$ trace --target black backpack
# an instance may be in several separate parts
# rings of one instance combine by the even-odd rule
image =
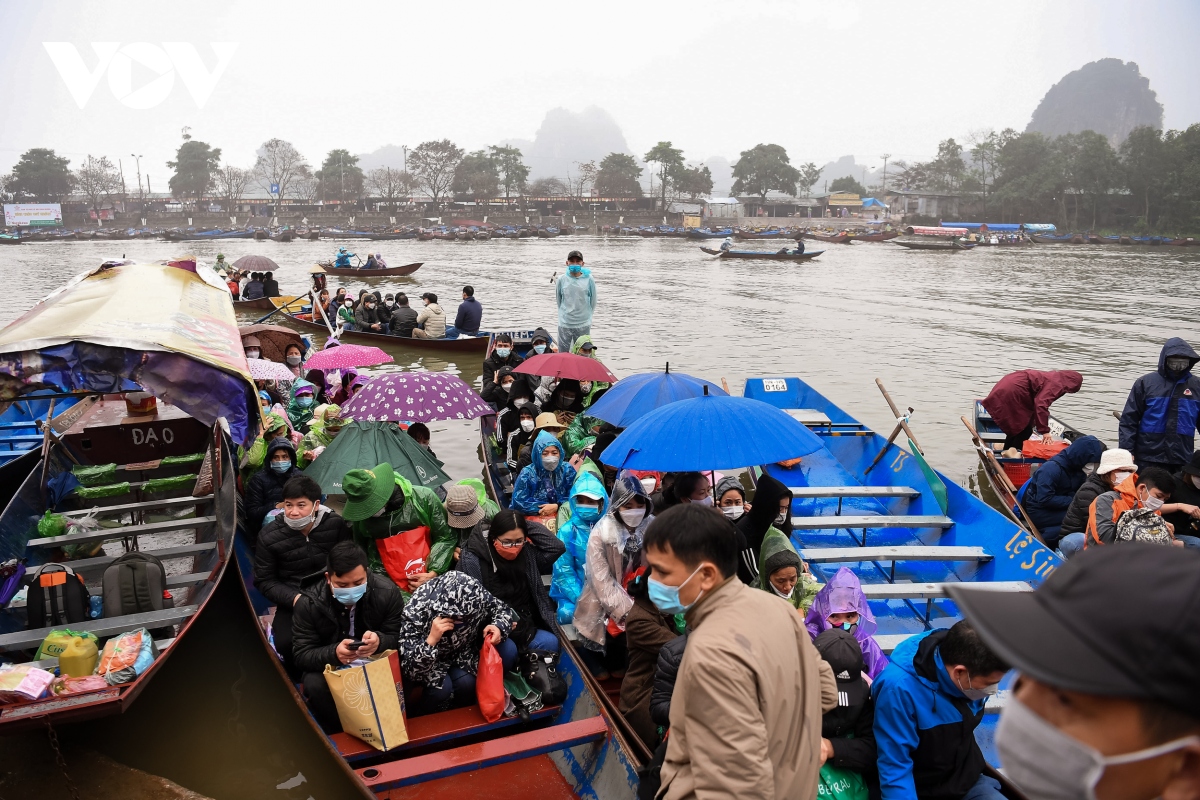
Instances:
[[[90,595],[81,577],[65,564],[48,563],[41,566],[31,577],[27,594],[26,608],[28,629],[48,628],[89,620]]]
[[[559,654],[550,651],[538,650],[527,650],[522,653],[519,668],[520,674],[532,688],[540,693],[545,706],[559,705],[567,698],[567,684],[558,672]]]
[[[102,585],[102,592],[104,615],[108,618],[161,610],[174,606],[170,596],[166,591],[166,571],[160,559],[148,553],[133,551],[114,559],[104,571]]]

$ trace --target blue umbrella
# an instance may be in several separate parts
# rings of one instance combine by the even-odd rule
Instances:
[[[602,463],[619,468],[662,471],[682,471],[741,468],[778,462],[808,455],[823,448],[822,440],[785,412],[764,402],[743,397],[707,395],[671,403],[645,415],[632,424],[605,449],[601,457]]]
[[[726,392],[716,384],[681,373],[669,373],[669,364],[663,373],[654,372],[629,376],[614,384],[586,411],[587,415],[603,420],[621,428],[627,427],[643,416],[667,404],[700,396],[706,391],[711,395],[726,396]]]

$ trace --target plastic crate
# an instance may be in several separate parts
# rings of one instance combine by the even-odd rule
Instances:
[[[1029,480],[1034,465],[1030,462],[1016,461],[1003,461],[1001,465],[1012,484],[1018,489]]]

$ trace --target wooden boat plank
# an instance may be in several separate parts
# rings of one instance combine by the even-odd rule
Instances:
[[[31,548],[55,547],[68,544],[79,544],[125,538],[125,537],[164,533],[203,527],[217,522],[217,516],[205,516],[113,528],[109,528],[78,534],[68,534],[60,536],[30,539],[27,546]]]
[[[828,516],[792,516],[793,529],[812,530],[825,530],[847,528],[851,529],[900,528],[950,528],[955,524],[954,520],[946,516],[934,515],[893,516],[889,515],[861,516],[826,515]]]
[[[895,497],[913,498],[919,496],[920,492],[914,488],[905,486],[795,486],[790,488],[793,498],[831,498],[870,497],[888,498]]]
[[[198,612],[200,605],[189,605],[176,608],[117,617],[71,623],[69,627],[73,630],[94,633],[97,637],[102,638],[141,628],[154,628],[177,624],[185,621]],[[53,626],[44,628],[33,629],[0,635],[0,652],[33,648],[38,646],[52,630],[64,626]]]
[[[917,546],[894,547],[884,546],[858,547],[804,548],[800,550],[801,557],[806,561],[814,563],[880,561],[987,561],[994,557],[983,548],[968,546]]]
[[[865,596],[871,600],[914,599],[936,599],[949,597],[946,588],[951,583],[899,583],[869,584],[864,583],[861,588]],[[984,588],[991,591],[1030,592],[1034,589],[1027,581],[987,581],[971,584],[973,588]]]

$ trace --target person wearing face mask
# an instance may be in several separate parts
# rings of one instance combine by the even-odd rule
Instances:
[[[292,397],[287,409],[287,413],[293,428],[307,434],[309,422],[312,418],[315,404],[315,386],[302,378],[293,382]]]
[[[275,509],[283,500],[283,486],[292,478],[302,474],[298,466],[295,448],[287,437],[279,437],[272,440],[267,449],[266,468],[258,470],[245,486],[245,521],[244,530],[253,548],[259,531],[267,514]]]
[[[1123,517],[1130,512],[1144,509],[1156,515],[1178,511],[1190,513],[1200,513],[1195,506],[1180,507],[1168,502],[1174,489],[1174,478],[1165,470],[1158,467],[1149,467],[1130,474],[1114,486],[1112,490],[1099,495],[1089,508],[1089,518],[1084,544],[1085,549],[1125,541],[1126,537],[1122,535]],[[1173,540],[1173,532],[1168,529],[1166,539]]]
[[[1095,465],[1101,458],[1105,450],[1104,444],[1094,436],[1083,436],[1038,468],[1018,492],[1017,499],[1037,528],[1047,546],[1053,549],[1057,547],[1063,520],[1076,494],[1088,477],[1085,467],[1090,464]]]
[[[1195,433],[1200,427],[1200,378],[1192,374],[1192,369],[1200,357],[1185,340],[1175,337],[1167,340],[1160,353],[1157,370],[1137,379],[1131,389],[1119,423],[1120,447],[1129,450],[1140,467],[1159,466],[1171,473],[1177,472],[1190,461],[1195,447]]]
[[[1175,490],[1172,495],[1173,504],[1181,505],[1181,509],[1171,512],[1163,512],[1163,518],[1173,525],[1176,538],[1189,543],[1193,539],[1200,541],[1200,518],[1182,510],[1182,506],[1200,507],[1200,451],[1193,454],[1190,464],[1184,466],[1174,477],[1175,483]]]
[[[375,310],[382,327],[381,332],[390,334],[392,317],[395,306],[394,295],[389,293],[384,295],[381,303],[377,305]]]
[[[749,588],[736,578],[738,552],[728,519],[696,504],[683,504],[664,511],[647,529],[644,542],[646,560],[651,569],[647,588],[651,600],[664,615],[684,614],[689,634],[670,703],[670,725],[658,797],[667,800],[695,799],[700,794],[716,797],[764,797],[815,800],[820,765],[822,713],[837,706],[837,687],[831,667],[819,657],[796,610],[763,592]]]
[[[535,330],[531,339],[531,346],[530,355],[540,355],[549,352],[556,352],[557,349],[553,342],[553,339],[545,328],[540,327]]]
[[[352,298],[348,296],[343,296],[340,307],[337,312],[337,321],[345,331],[354,331],[356,327],[354,302]]]
[[[299,449],[301,454],[299,464],[301,469],[306,469],[331,443],[348,421],[340,416],[340,407],[335,405],[326,405],[324,412],[323,422],[321,426],[311,425],[309,433],[304,436]]]
[[[964,620],[947,629],[942,628],[909,637],[896,646],[889,664],[871,685],[875,709],[874,731],[878,755],[877,762],[882,800],[916,800],[920,798],[960,798],[964,800],[1003,800],[998,781],[984,774],[986,762],[973,733],[983,718],[986,699],[994,694],[1010,665],[986,646],[977,632]]]
[[[821,633],[832,628],[841,628],[852,633],[860,644],[868,677],[874,679],[885,669],[889,662],[874,638],[877,625],[857,575],[847,567],[841,567],[829,582],[817,592],[805,617],[805,625],[811,637],[815,640]]]
[[[515,406],[519,425],[509,433],[505,445],[505,452],[506,462],[510,470],[517,470],[525,466],[521,463],[522,451],[529,452],[536,433],[535,425],[538,412],[537,407],[529,402],[522,401]]]
[[[483,386],[481,396],[486,401],[492,404],[494,408],[498,410],[504,406],[505,400],[495,393],[501,379],[500,371],[507,368],[511,371],[521,364],[523,360],[514,349],[511,335],[507,333],[497,333],[494,346],[482,366]],[[521,375],[516,377],[528,384],[530,378],[536,379],[536,376],[529,376]]]
[[[242,338],[242,343],[246,357],[257,359],[261,358],[261,342],[256,336],[250,335]]]
[[[757,588],[771,593],[787,601],[802,614],[807,613],[817,592],[817,587],[791,542],[781,533],[771,530],[765,535],[757,562],[761,567],[756,583]]]
[[[568,426],[574,419],[576,415],[583,411],[582,393],[579,381],[574,379],[565,378],[559,381],[558,385],[551,394],[548,401],[542,407],[544,412],[553,412],[563,426]]]
[[[582,254],[577,250],[573,250],[568,255],[566,262],[567,272],[556,281],[556,301],[558,312],[558,339],[562,347],[568,347],[582,335],[589,334],[597,301],[596,286],[590,271],[585,268]]]
[[[1060,527],[1057,551],[1062,558],[1069,558],[1084,548],[1091,504],[1098,496],[1113,489],[1138,469],[1128,450],[1116,448],[1104,451],[1097,466],[1080,487],[1073,498]]]
[[[789,538],[792,529],[790,515],[792,497],[790,488],[765,472],[757,481],[752,508],[734,523],[745,539],[745,545],[739,567],[739,576],[746,584],[755,585],[760,571],[758,560],[764,539],[769,531],[774,530]]]
[[[299,677],[294,666],[292,640],[292,619],[294,606],[298,603],[308,580],[321,573],[325,567],[329,553],[336,544],[351,539],[351,531],[343,518],[321,503],[322,492],[320,487],[311,477],[300,475],[287,480],[283,488],[283,512],[261,528],[254,554],[253,580],[255,588],[276,607],[272,627],[274,646],[291,675]]]
[[[385,328],[376,311],[377,303],[373,294],[365,294],[354,312],[355,329],[366,332],[382,333]]]
[[[339,668],[356,660],[397,648],[403,620],[403,595],[388,578],[368,572],[366,554],[352,541],[336,544],[329,553],[323,581],[305,589],[294,610],[293,627],[293,649],[296,668],[301,672],[305,698],[313,715],[326,734],[341,732],[341,727],[336,707],[324,675],[325,666]]]
[[[560,625],[573,622],[576,606],[586,583],[585,570],[588,542],[594,528],[604,515],[609,505],[608,496],[598,478],[590,473],[582,473],[570,488],[569,502],[571,509],[571,518],[555,532],[566,548],[566,553],[554,564],[550,594],[557,606],[557,618]],[[603,622],[598,633],[591,627],[588,632],[593,636],[589,646],[602,651],[604,642]]]
[[[390,332],[394,335],[408,338],[412,338],[414,330],[417,324],[418,315],[416,311],[410,307],[407,295],[403,293],[399,293],[396,298],[396,305],[392,312],[390,327]]]
[[[424,303],[424,308],[418,313],[417,320],[418,327],[413,330],[412,336],[417,338],[432,339],[444,338],[446,334],[446,320],[444,311],[437,302],[437,295],[431,292],[426,292],[420,296]]]
[[[587,381],[580,384],[582,399],[582,405],[585,410],[604,392],[611,387],[611,383],[600,381]],[[590,335],[585,334],[577,338],[572,347],[571,352],[575,354],[590,358],[596,358],[597,349]]]
[[[1019,674],[995,732],[996,748],[1006,777],[1031,800],[1178,800],[1200,796],[1200,630],[1195,624],[1195,609],[1200,607],[1200,555],[1147,545],[1131,545],[1121,548],[1093,548],[1055,570],[1034,593],[988,592],[955,583],[948,591],[986,644],[1015,666]],[[1136,602],[1113,602],[1113,586],[1138,586]]]
[[[685,472],[675,474],[672,481],[662,489],[662,503],[654,507],[660,512],[665,509],[682,503],[693,503],[701,505],[713,506],[712,486],[708,476],[699,472]]]
[[[632,601],[626,620],[626,641],[628,652],[628,667],[622,680],[618,709],[650,750],[655,750],[660,741],[658,726],[651,713],[652,695],[655,689],[659,661],[668,644],[680,638],[683,631],[682,620],[673,615],[665,615],[649,600],[647,571],[643,568],[636,571],[624,588]]]
[[[302,366],[303,358],[303,352],[302,348],[294,343],[289,343],[285,349],[285,364],[295,377],[303,377],[303,372]]]
[[[272,412],[265,415],[265,424],[261,434],[251,445],[249,449],[243,451],[240,455],[239,460],[242,473],[243,485],[247,486],[254,475],[263,468],[267,457],[268,445],[278,438],[289,438],[290,431],[287,420],[280,413]]]
[[[736,523],[751,506],[745,502],[746,492],[739,479],[734,476],[726,476],[718,481],[715,489],[716,505],[723,514],[732,522]]]
[[[490,386],[485,380],[485,387],[480,396],[494,408],[498,411],[506,406],[514,384],[519,383],[525,384],[524,389],[529,387],[523,375],[514,375],[512,367],[502,366],[497,371],[494,381],[490,381]],[[525,396],[526,392],[522,392],[520,396]]]
[[[993,420],[1006,434],[1004,449],[1015,448],[1019,451],[1036,430],[1044,445],[1053,441],[1049,425],[1049,412],[1051,404],[1066,394],[1078,392],[1082,385],[1082,374],[1072,370],[1052,371],[1023,370],[1004,376],[981,403]]]

